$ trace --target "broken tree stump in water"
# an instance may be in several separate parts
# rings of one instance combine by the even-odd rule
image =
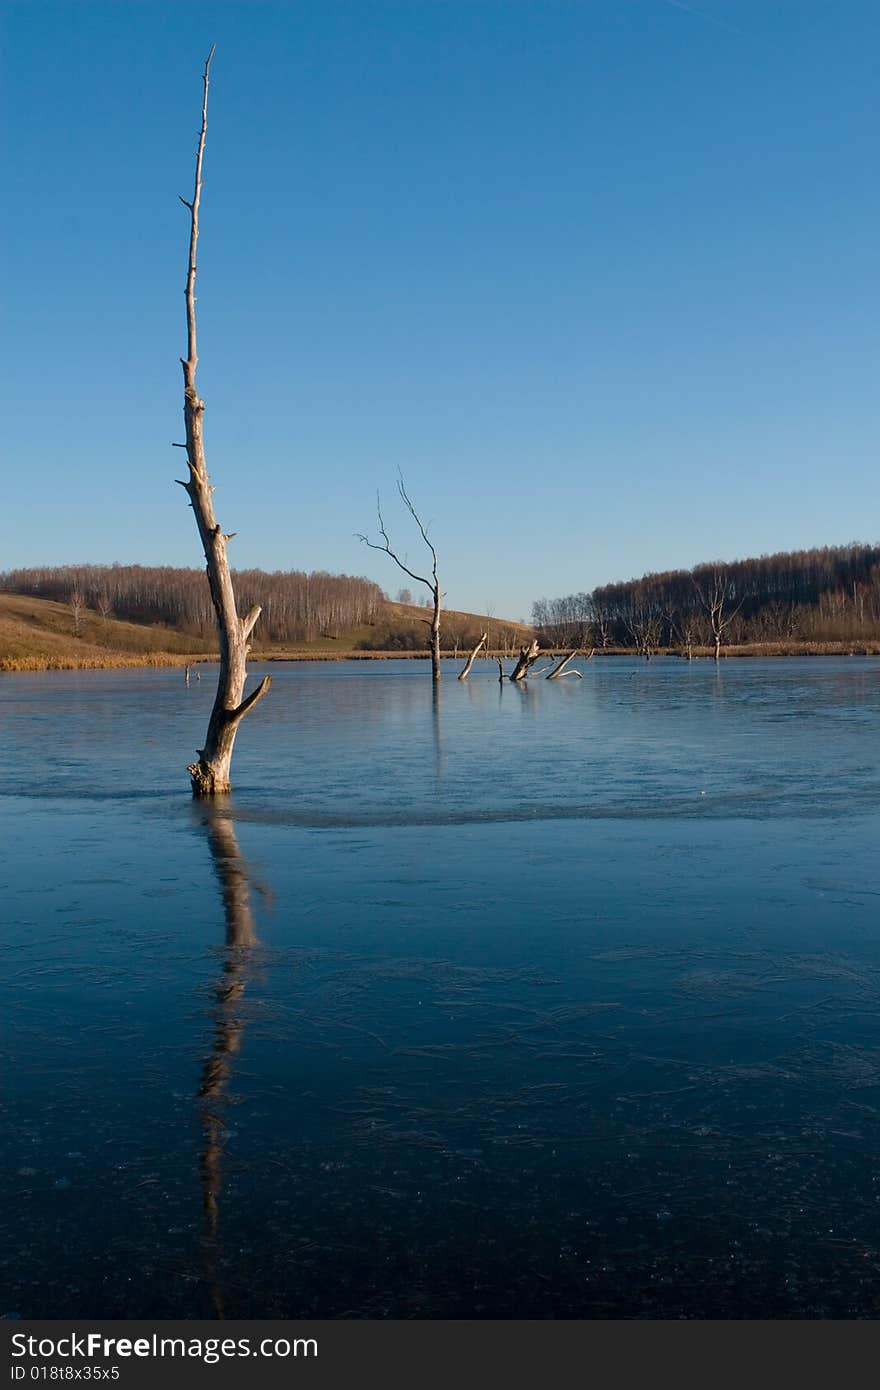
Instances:
[[[522,647],[515,667],[509,678],[512,682],[518,682],[526,677],[531,667],[538,658],[539,652],[539,646],[536,638],[528,647]]]
[[[554,680],[564,676],[574,676],[582,680],[582,675],[579,671],[573,670],[568,671],[566,668],[575,657],[582,654],[579,648],[565,655],[549,673],[546,677],[547,680]],[[586,659],[588,660],[593,656],[594,648]]]
[[[461,681],[466,680],[469,674],[475,659],[483,645],[488,642],[488,633],[483,633],[478,642],[471,652],[463,669],[458,678]]]

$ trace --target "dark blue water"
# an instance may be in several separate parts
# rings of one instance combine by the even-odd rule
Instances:
[[[674,1317],[877,1317],[880,1282],[880,661],[860,659],[708,663],[593,659],[579,680],[501,687],[485,662],[460,686],[451,667],[435,701],[426,662],[275,665],[273,689],[239,733],[232,799],[214,810],[190,800],[186,767],[204,734],[213,678],[186,687],[180,670],[12,675],[0,679],[0,784],[4,1203],[0,1212],[0,1313],[39,1316]]]

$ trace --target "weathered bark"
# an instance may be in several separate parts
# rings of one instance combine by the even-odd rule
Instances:
[[[196,260],[210,69],[214,51],[213,46],[203,73],[202,121],[196,160],[193,202],[180,198],[190,212],[191,223],[186,293],[188,348],[187,357],[181,359],[184,381],[185,448],[190,477],[182,484],[190,499],[204,552],[210,591],[218,626],[220,653],[220,668],[217,693],[210,718],[205,746],[198,751],[198,761],[188,766],[194,796],[208,796],[230,791],[230,766],[236,734],[242,718],[268,690],[272,677],[266,676],[254,692],[244,698],[249,639],[261,611],[257,606],[244,618],[239,618],[227,555],[227,544],[234,533],[224,534],[215,517],[205,455],[203,435],[204,402],[196,390],[197,346],[195,303]]]
[[[521,647],[520,654],[515,667],[509,678],[513,682],[519,682],[527,676],[530,668],[539,657],[539,645],[536,638],[528,647]]]
[[[576,671],[566,671],[566,668],[573,659],[580,654],[579,650],[575,649],[562,658],[553,668],[546,677],[547,680],[555,680],[565,675],[574,676],[582,680],[581,672]]]
[[[440,631],[440,600],[439,589],[435,589],[434,598],[434,609],[430,627],[431,637],[431,647],[432,679],[435,684],[441,680]]]
[[[499,673],[499,682],[503,683],[507,678],[502,661],[500,657],[496,657]]]
[[[483,633],[479,641],[471,652],[463,669],[458,678],[461,681],[466,680],[472,667],[473,663],[484,644],[488,643],[488,633]]]

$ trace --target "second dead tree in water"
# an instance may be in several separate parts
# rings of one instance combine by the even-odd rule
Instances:
[[[385,527],[379,497],[377,493],[377,509],[378,525],[381,543],[372,541],[365,535],[358,533],[358,539],[370,548],[386,553],[411,579],[422,584],[428,589],[433,612],[431,620],[423,620],[429,624],[432,673],[432,679],[436,684],[441,679],[440,656],[440,622],[441,596],[438,574],[438,566],[436,550],[427,533],[427,528],[421,520],[406,490],[403,478],[399,477],[397,484],[398,493],[400,497],[416,524],[432,559],[431,579],[412,571],[392,548]]]
[[[196,390],[197,344],[195,305],[196,258],[206,130],[210,68],[214,53],[213,46],[204,67],[202,117],[196,161],[193,201],[180,198],[190,213],[190,234],[186,297],[188,342],[187,357],[181,359],[184,378],[184,415],[186,436],[185,451],[190,477],[181,483],[190,498],[204,552],[209,586],[218,628],[220,655],[218,689],[210,718],[204,748],[198,750],[198,762],[189,765],[193,795],[205,797],[230,791],[230,768],[235,737],[242,718],[265,695],[272,681],[268,675],[246,699],[244,693],[249,639],[262,609],[257,605],[243,618],[239,618],[227,554],[227,543],[235,533],[224,534],[215,517],[203,443],[203,418],[205,405]]]

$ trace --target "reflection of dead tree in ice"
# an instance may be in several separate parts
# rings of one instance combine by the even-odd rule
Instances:
[[[434,684],[432,688],[432,728],[435,757],[435,771],[438,784],[443,781],[443,750],[440,699],[441,701],[441,690],[439,684]]]
[[[200,1166],[205,1232],[204,1249],[206,1276],[215,1316],[223,1317],[223,1299],[218,1276],[218,1210],[222,1179],[223,1134],[233,1059],[240,1050],[244,1026],[238,1005],[245,988],[248,954],[258,943],[250,896],[251,881],[248,867],[241,854],[230,815],[211,810],[204,822],[223,903],[226,933],[226,953],[216,991],[213,1044],[203,1066],[198,1094],[203,1143]]]
[[[488,633],[484,632],[470,654],[464,667],[458,678],[461,681],[466,680],[469,674],[475,659],[483,646],[488,643]]]

